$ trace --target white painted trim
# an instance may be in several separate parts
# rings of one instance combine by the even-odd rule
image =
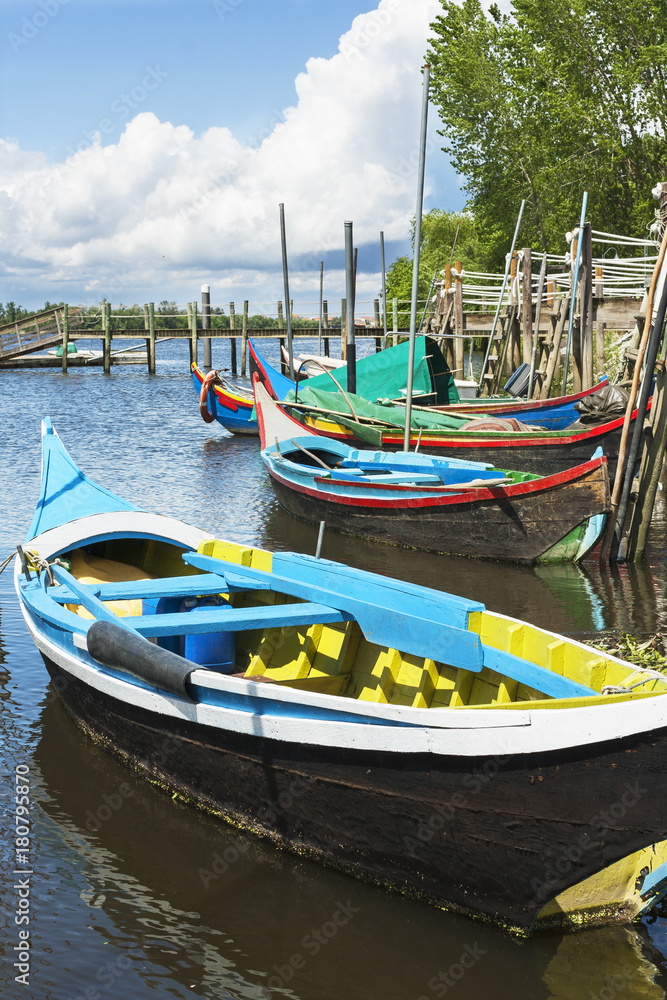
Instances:
[[[95,537],[111,534],[145,536],[150,535],[159,537],[187,548],[196,549],[201,541],[211,537],[211,533],[191,526],[180,520],[162,515],[137,510],[108,512],[77,519],[46,531],[25,543],[26,548],[37,551],[40,556],[46,559],[75,545],[85,544]]]
[[[21,601],[21,606],[30,632],[38,648],[63,669],[91,688],[127,704],[155,713],[168,728],[168,718],[177,718],[220,730],[298,744],[388,752],[394,754],[431,753],[444,756],[489,758],[546,752],[573,747],[583,747],[667,727],[667,699],[664,695],[639,701],[578,708],[511,712],[519,717],[509,726],[499,719],[492,725],[489,715],[507,717],[506,711],[451,709],[416,709],[372,705],[334,696],[318,695],[310,692],[277,690],[272,685],[243,681],[239,678],[206,677],[209,688],[239,682],[239,693],[263,700],[262,713],[252,713],[189,701],[159,693],[111,676],[83,662],[42,635]],[[335,720],[313,720],[267,713],[266,700],[289,701],[296,706],[317,703],[330,709],[352,714],[359,710],[377,716],[382,710],[390,712],[398,725],[377,725]],[[438,712],[437,718],[413,728],[400,725],[401,721],[423,718],[425,712]],[[192,675],[198,679],[205,670]]]

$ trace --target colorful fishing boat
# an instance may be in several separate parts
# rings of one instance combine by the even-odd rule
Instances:
[[[575,422],[560,430],[546,430],[532,423],[532,410],[519,419],[506,412],[501,415],[487,414],[480,410],[455,412],[415,406],[412,410],[410,447],[428,454],[438,454],[549,476],[587,462],[598,447],[607,458],[610,478],[614,477],[624,417],[593,423]],[[401,450],[404,446],[405,409],[389,400],[374,404],[354,394],[310,389],[310,379],[299,384],[295,399],[276,389],[274,382],[275,373],[251,344],[251,369],[275,399],[304,426],[304,432],[311,432],[355,446],[366,445],[385,450]],[[548,419],[548,412],[545,407],[537,419]]]
[[[667,891],[664,839],[667,833],[667,682],[661,674],[487,609],[480,603],[301,554],[268,552],[219,540],[176,519],[143,511],[92,482],[76,467],[47,419],[43,427],[42,487],[35,514],[15,567],[15,583],[24,619],[68,712],[89,735],[170,793],[307,857],[368,881],[517,930],[634,919]]]
[[[521,563],[578,561],[591,550],[600,537],[611,502],[606,460],[600,453],[582,465],[549,477],[497,469],[491,465],[403,452],[383,452],[355,449],[342,442],[309,433],[272,400],[259,380],[255,385],[255,400],[260,429],[261,456],[280,504],[291,514],[315,524],[323,520],[330,529],[371,539],[428,551]]]
[[[205,422],[210,423],[216,421],[227,430],[233,433],[252,435],[258,434],[257,420],[252,416],[254,404],[252,390],[247,387],[230,383],[220,375],[219,371],[213,371],[205,374],[194,362],[191,366],[192,379],[200,402],[200,412]]]
[[[561,430],[578,420],[581,416],[576,404],[609,386],[605,375],[597,384],[587,389],[568,395],[546,399],[521,400],[508,395],[500,397],[482,397],[475,399],[443,399],[443,391],[434,380],[429,390],[420,385],[414,401],[420,409],[425,406],[429,411],[471,418],[475,416],[507,421],[516,420],[548,430]],[[259,375],[273,397],[280,400],[292,400],[296,384],[288,380],[274,368],[261,352],[256,342],[251,342],[251,372]],[[346,363],[338,361],[330,368],[336,380],[326,378],[326,371],[313,368],[305,389],[334,390],[347,387]],[[418,338],[418,348],[423,341],[423,354],[428,366],[433,366],[436,373],[449,370],[436,340],[428,338]],[[381,352],[386,362],[392,359],[391,363],[404,372],[405,364],[396,353],[396,348],[392,347]],[[372,401],[377,397],[391,395],[382,383],[378,383],[374,394],[357,389],[357,394]],[[448,380],[445,390],[448,397],[452,395],[451,384]],[[366,364],[368,359],[357,360],[358,367]],[[396,395],[397,401],[406,394],[405,389]],[[301,383],[297,395],[302,395],[304,387]],[[458,386],[457,380],[453,380],[453,385]],[[306,367],[299,366],[300,373]],[[331,359],[322,359],[323,363]]]

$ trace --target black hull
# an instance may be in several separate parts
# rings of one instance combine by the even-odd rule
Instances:
[[[667,729],[582,750],[523,756],[479,759],[386,753],[312,747],[231,733],[138,709],[87,687],[44,658],[66,708],[89,733],[134,766],[193,803],[296,852],[354,876],[518,930],[528,930],[544,903],[561,891],[632,852],[667,836]]]
[[[382,508],[350,505],[300,492],[271,474],[271,480],[278,500],[289,513],[315,524],[324,520],[328,529],[406,547],[447,554],[532,564],[586,519],[609,510],[609,489],[605,468],[597,467],[579,479],[531,494],[436,506]]]

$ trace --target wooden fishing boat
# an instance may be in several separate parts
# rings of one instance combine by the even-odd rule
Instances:
[[[254,402],[252,390],[246,387],[230,383],[217,372],[205,374],[194,362],[191,367],[193,383],[200,400],[200,411],[205,422],[209,423],[215,420],[231,433],[254,435],[258,434],[257,421],[252,416]]]
[[[354,449],[342,442],[305,432],[303,426],[277,406],[258,379],[255,384],[255,399],[260,428],[261,455],[279,502],[289,513],[313,523],[325,521],[328,528],[378,541],[436,552],[526,563],[581,560],[599,539],[611,504],[606,460],[601,453],[582,465],[548,477],[497,469],[491,465],[403,452],[378,452]]]
[[[171,793],[302,855],[389,888],[524,932],[543,926],[633,919],[667,892],[664,846],[667,824],[667,683],[660,673],[632,665],[572,640],[490,611],[477,602],[300,554],[268,552],[210,538],[208,533],[168,517],[147,513],[94,484],[73,464],[47,419],[43,427],[42,487],[35,514],[15,567],[15,584],[25,621],[66,708],[87,733]]]
[[[575,404],[609,385],[605,375],[599,382],[590,388],[575,393],[543,400],[538,399],[524,400],[507,395],[500,397],[483,397],[446,403],[428,400],[428,394],[422,392],[415,402],[420,408],[424,405],[433,412],[448,413],[461,416],[485,416],[507,421],[516,420],[548,430],[562,430],[578,420],[580,416]],[[284,376],[275,369],[262,354],[255,342],[250,341],[251,351],[251,374],[257,373],[273,397],[280,400],[291,399],[288,395]],[[437,343],[433,338],[425,338],[427,360],[435,359],[436,371],[447,365]],[[346,367],[344,362],[338,361],[327,370],[333,371],[337,384],[346,387]],[[326,384],[326,379],[314,377],[324,374],[322,370],[309,372],[303,365],[299,371],[311,376],[308,386]],[[387,359],[395,349],[389,348],[382,352]],[[366,359],[358,359],[357,364],[363,366]],[[332,380],[328,388],[337,387]],[[293,391],[296,383],[292,382],[289,388]],[[435,395],[436,391],[434,386],[431,395]],[[332,360],[324,358],[323,363]],[[298,355],[303,358],[312,356]]]
[[[458,417],[463,419],[460,424],[433,429],[416,426],[414,419],[409,439],[410,447],[428,454],[439,454],[547,476],[559,473],[587,461],[597,448],[601,448],[607,459],[610,479],[614,477],[624,416],[594,424],[573,423],[561,430],[547,430],[523,423],[529,416],[525,413],[519,423],[507,412],[499,416],[484,414],[476,408],[474,413],[461,412]],[[255,347],[251,346],[251,370],[289,413],[303,425],[305,431],[318,434],[356,446],[370,445],[385,450],[401,450],[404,446],[404,427],[399,425],[398,416],[390,407],[382,406],[384,420],[355,416],[355,397],[348,393],[340,394],[337,410],[303,402],[304,389],[300,386],[296,403],[275,394],[272,370],[261,358]],[[456,414],[442,413],[443,417],[458,418]]]

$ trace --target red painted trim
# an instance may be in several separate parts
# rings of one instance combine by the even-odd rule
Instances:
[[[463,503],[471,503],[476,501],[518,497],[538,494],[581,478],[590,471],[607,464],[605,456],[548,477],[506,487],[497,487],[457,493],[439,494],[434,496],[390,499],[383,499],[375,497],[356,497],[316,490],[287,480],[272,468],[268,467],[270,475],[285,486],[301,494],[336,504],[348,506],[390,509],[451,506]],[[377,484],[344,482],[345,488],[360,488],[387,489],[397,492],[404,490],[412,492],[416,490],[428,490],[428,487],[391,486],[387,484]],[[329,484],[332,482],[322,477],[314,477],[314,482]]]
[[[431,407],[438,412],[452,413],[483,412],[495,415],[501,414],[506,411],[512,411],[521,410],[528,413],[539,411],[546,408],[566,405],[582,399],[607,386],[610,383],[606,380],[598,383],[593,387],[573,394],[541,400],[532,400],[528,401],[517,398],[506,398],[499,400],[490,399],[486,401],[480,396],[481,402],[473,403],[463,402]]]

